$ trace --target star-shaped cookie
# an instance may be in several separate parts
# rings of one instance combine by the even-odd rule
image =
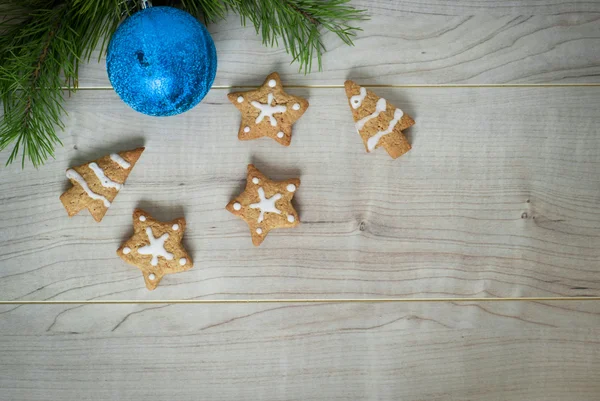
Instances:
[[[345,90],[355,123],[356,129],[363,141],[367,152],[371,152],[380,146],[384,148],[392,158],[396,158],[411,150],[411,145],[401,131],[415,124],[414,120],[400,109],[389,103],[385,99],[378,96],[373,92],[365,89],[349,79],[345,84]]]
[[[242,119],[238,135],[239,140],[250,140],[262,137],[270,137],[285,146],[290,146],[292,131],[292,125],[302,116],[309,106],[308,101],[303,98],[287,94],[284,90],[278,73],[274,72],[267,76],[262,86],[255,90],[244,92],[236,92],[228,94],[229,101],[238,108],[242,115]]]
[[[160,222],[154,219],[146,212],[140,209],[134,209],[133,218],[134,235],[117,249],[117,254],[126,262],[137,267],[142,271],[147,288],[152,291],[157,287],[164,275],[188,270],[193,267],[193,262],[181,243],[186,226],[185,218],[180,218],[167,222]]]
[[[244,191],[226,206],[227,210],[246,221],[251,231],[252,241],[255,246],[259,246],[270,231],[275,228],[289,228],[297,226],[300,222],[298,215],[291,202],[294,195],[300,184],[300,179],[291,179],[283,181],[272,181],[260,172],[254,165],[250,164],[247,170],[247,183]]]

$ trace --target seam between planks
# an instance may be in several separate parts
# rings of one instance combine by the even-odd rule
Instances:
[[[600,301],[600,297],[529,297],[475,298],[450,298],[396,298],[380,299],[376,298],[372,299],[259,299],[237,300],[200,300],[194,299],[180,300],[176,299],[166,300],[83,300],[29,301],[0,301],[0,305],[60,305],[99,304],[103,305],[122,304],[250,304],[301,303],[409,303],[462,302],[537,302],[560,301]]]
[[[360,86],[370,88],[553,88],[576,87],[600,87],[600,83],[566,83],[562,84],[365,84]],[[299,89],[303,88],[312,89],[343,89],[344,85],[340,84],[332,85],[325,84],[321,85],[283,85],[287,88],[292,88]],[[210,89],[221,90],[225,90],[243,88],[255,88],[261,84],[249,85],[215,85]],[[100,86],[96,87],[79,87],[75,90],[104,91],[113,91],[113,86]],[[71,90],[67,87],[61,87],[62,90]]]

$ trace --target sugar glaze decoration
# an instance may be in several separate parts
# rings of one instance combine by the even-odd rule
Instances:
[[[99,200],[103,202],[104,206],[107,208],[111,206],[111,202],[104,196],[96,193],[92,191],[85,180],[78,172],[73,169],[68,169],[66,173],[66,177],[78,183],[91,199],[95,200]]]
[[[383,131],[379,131],[374,135],[369,138],[367,142],[367,148],[369,152],[373,151],[382,137],[391,133],[398,122],[399,122],[403,115],[402,109],[395,109],[394,114],[394,118],[391,120],[387,129]]]
[[[228,95],[230,101],[241,113],[241,120],[238,132],[238,140],[251,140],[263,137],[268,137],[285,146],[290,145],[292,136],[292,126],[306,111],[309,105],[306,99],[286,93],[283,88],[280,78],[277,73],[272,73],[265,80],[262,86],[254,90],[243,92],[235,92]]]
[[[116,253],[126,262],[135,266],[142,271],[146,286],[150,290],[155,289],[166,274],[181,272],[191,269],[193,265],[192,259],[183,246],[182,241],[186,226],[185,218],[180,218],[167,222],[160,222],[153,218],[146,212],[140,209],[136,209],[133,214],[133,225],[134,235],[122,244]]]
[[[260,172],[255,166],[250,164],[247,169],[247,180],[245,190],[227,205],[226,209],[246,222],[250,230],[252,241],[255,246],[260,245],[272,229],[281,228],[291,228],[296,226],[300,223],[298,215],[292,204],[292,199],[297,191],[301,181],[295,178],[282,181],[273,181]]]
[[[410,116],[381,97],[350,80],[345,82],[345,90],[355,123],[355,127],[362,139],[367,152],[371,152],[382,146],[392,158],[396,158],[411,150],[411,145],[401,131],[415,124],[414,120]]]
[[[274,97],[273,93],[269,93],[268,96],[267,104],[264,104],[257,101],[251,101],[251,105],[256,108],[260,110],[260,113],[256,119],[254,123],[258,124],[263,121],[264,117],[268,117],[271,125],[273,127],[277,126],[277,121],[274,116],[274,114],[279,113],[283,113],[287,110],[287,106],[280,105],[272,106],[273,101]]]
[[[84,209],[88,209],[96,221],[101,221],[131,172],[132,168],[143,152],[144,147],[131,150],[107,155],[96,160],[66,170],[66,176],[74,185],[59,197],[70,217],[74,216]]]
[[[123,185],[119,183],[112,180],[105,175],[104,171],[95,162],[91,162],[88,166],[94,172],[103,187],[108,188],[113,188],[117,190],[121,189]]]
[[[131,167],[131,164],[118,154],[116,153],[112,153],[111,155],[110,153],[110,158],[115,162],[122,168],[127,170],[128,169]]]
[[[173,259],[173,254],[166,251],[164,246],[165,242],[169,237],[169,233],[163,233],[160,237],[156,238],[154,236],[151,227],[146,227],[145,231],[150,242],[150,244],[145,246],[138,249],[138,253],[141,255],[151,255],[152,257],[150,263],[153,267],[158,265],[158,258],[159,256],[164,258],[168,261]]]
[[[265,213],[272,213],[281,214],[280,210],[276,208],[275,203],[282,198],[282,194],[278,193],[274,194],[272,197],[268,198],[265,197],[265,192],[263,188],[259,186],[258,193],[260,201],[257,203],[250,204],[249,207],[255,209],[259,209],[260,213],[257,222],[260,223],[264,220]]]

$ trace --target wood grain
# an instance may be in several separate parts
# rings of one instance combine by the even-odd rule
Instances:
[[[375,89],[377,93],[415,117],[418,124],[406,132],[414,150],[393,162],[383,150],[367,156],[355,131],[343,89],[295,88],[289,92],[308,98],[312,106],[295,127],[290,149],[266,140],[241,143],[236,138],[239,115],[226,99],[227,90],[212,90],[200,106],[182,116],[160,119],[135,114],[111,92],[102,60],[82,66],[80,86],[108,90],[84,90],[68,98],[64,147],[40,170],[15,165],[0,169],[0,300],[206,300],[424,298],[600,296],[600,87]],[[253,400],[473,400],[592,401],[600,395],[600,301],[470,301],[447,302],[291,303],[0,305],[0,400]],[[600,3],[592,1],[498,0],[420,1],[358,0],[352,3],[370,11],[353,48],[346,47],[335,35],[325,34],[324,72],[303,75],[282,48],[265,48],[252,27],[242,28],[236,16],[209,27],[218,49],[219,63],[216,85],[259,85],[271,71],[278,71],[286,85],[341,85],[346,78],[380,85],[597,84],[600,73]],[[115,250],[131,233],[131,212],[140,206],[161,220],[185,216],[189,225],[184,242],[197,266],[189,272],[166,277],[155,292],[146,291],[141,273],[116,257]],[[303,182],[294,202],[304,224],[294,230],[272,232],[260,248],[253,247],[245,224],[224,210],[225,204],[244,187],[246,164],[251,162],[274,179],[300,177]],[[144,145],[148,148],[100,225],[85,212],[69,220],[58,198],[68,186],[64,170],[112,152]],[[0,165],[9,156],[0,152]]]
[[[359,24],[363,31],[355,38],[355,47],[347,47],[335,34],[325,33],[323,39],[327,50],[323,58],[323,71],[307,75],[300,72],[283,47],[266,48],[252,26],[241,27],[239,17],[232,15],[227,20],[208,26],[217,47],[219,64],[215,85],[260,85],[269,72],[279,71],[284,83],[299,85],[341,85],[348,77],[366,84],[466,84],[597,83],[600,69],[600,3],[579,1],[566,3],[541,1],[518,2],[478,1],[443,2],[447,6],[439,8],[440,1],[426,2],[392,2],[388,0],[356,2],[357,7],[369,9],[370,19]],[[95,53],[90,63],[81,68],[80,83],[82,87],[110,87],[106,73],[105,61],[97,62],[99,53]],[[490,12],[491,7],[502,13]],[[558,15],[539,15],[547,13]]]
[[[114,328],[113,318],[124,306],[113,306],[65,314],[49,332],[35,330],[7,332],[5,325],[0,326],[0,399],[13,401],[125,399],[130,400],[260,400],[436,400],[569,400],[574,401],[595,400],[600,390],[600,376],[596,367],[600,358],[599,330],[595,328],[556,328],[490,313],[482,305],[408,304],[324,305],[269,306],[259,305],[164,306],[135,311]],[[52,306],[27,306],[31,320],[44,319]],[[537,308],[536,304],[503,302],[491,306],[516,310],[525,305]],[[553,325],[565,324],[566,313],[559,313]],[[72,332],[85,326],[89,333]],[[550,316],[538,308],[536,316]]]
[[[548,15],[564,13],[587,12],[600,12],[600,6],[596,2],[584,0],[578,0],[566,2],[555,2],[547,0],[528,0],[524,1],[510,0],[499,2],[492,0],[457,0],[450,2],[442,0],[408,1],[386,0],[355,0],[351,2],[358,7],[367,9],[378,14],[395,13],[423,13],[433,15],[462,15],[472,13],[484,13],[499,16],[509,14],[525,14]]]
[[[583,300],[579,301],[505,301],[487,302],[477,301],[389,303],[381,302],[357,303],[283,303],[173,304],[126,304],[104,305],[90,304],[68,305],[0,305],[0,335],[33,334],[100,334],[115,333],[123,334],[160,332],[167,333],[208,331],[218,327],[231,331],[257,330],[260,325],[265,332],[287,330],[301,335],[315,331],[319,324],[325,324],[340,331],[389,325],[397,329],[417,330],[428,329],[452,329],[456,330],[489,329],[582,328],[597,329],[600,324],[600,302]]]
[[[416,118],[417,125],[407,131],[414,150],[395,162],[383,152],[366,154],[352,122],[343,89],[295,89],[291,92],[308,98],[312,106],[296,126],[291,148],[283,148],[268,139],[241,143],[236,138],[239,113],[226,101],[226,91],[212,90],[201,106],[181,116],[161,119],[143,116],[130,110],[111,91],[85,91],[67,103],[69,118],[56,159],[37,171],[13,165],[0,171],[0,293],[5,300],[177,299],[220,299],[311,298],[596,296],[600,295],[600,175],[599,97],[597,88],[417,88],[409,89],[378,89],[378,93]],[[167,277],[156,292],[147,292],[139,271],[122,263],[114,254],[121,241],[131,235],[131,211],[138,205],[163,220],[185,215],[189,225],[184,241],[197,264],[192,271]],[[302,185],[295,202],[303,223],[298,229],[274,231],[260,248],[252,247],[246,225],[223,209],[229,200],[243,188],[246,166],[250,161],[274,179],[301,177]],[[148,147],[102,223],[97,225],[85,212],[69,220],[57,197],[67,186],[64,169],[114,151],[143,145]]]

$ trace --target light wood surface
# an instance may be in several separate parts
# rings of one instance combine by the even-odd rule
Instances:
[[[219,63],[215,85],[260,85],[269,72],[278,71],[285,83],[300,85],[341,85],[348,76],[365,84],[486,84],[595,83],[600,72],[600,13],[560,13],[556,15],[531,15],[525,12],[521,15],[495,15],[487,11],[476,15],[431,13],[419,7],[420,1],[394,2],[376,2],[366,1],[358,5],[370,10],[370,20],[359,23],[363,31],[355,38],[355,47],[348,47],[334,34],[326,33],[323,38],[327,50],[323,58],[323,71],[306,75],[298,70],[297,64],[290,64],[291,58],[282,48],[266,48],[252,26],[243,28],[235,15],[223,22],[208,26],[216,45]],[[80,87],[110,87],[103,58],[99,64],[97,52],[92,61],[81,69]],[[447,4],[462,3],[498,5],[509,2],[453,2]],[[587,7],[600,9],[600,2],[588,2]],[[541,3],[536,1],[511,3]],[[568,3],[575,9],[578,3]],[[414,7],[413,11],[407,12],[408,7]]]
[[[94,324],[92,316],[81,313],[81,319],[66,316],[47,332],[32,330],[10,334],[0,327],[0,389],[3,399],[15,401],[61,400],[162,400],[167,399],[190,400],[357,400],[541,400],[595,400],[600,392],[598,328],[556,328],[562,323],[559,316],[551,327],[491,313],[483,305],[415,304],[333,305],[321,304],[284,306],[220,305],[191,308],[187,306],[157,306],[129,314],[127,319],[117,322],[111,317],[124,307],[110,306],[86,311],[100,318]],[[45,316],[49,306],[25,307],[34,316]],[[535,303],[503,303],[506,313],[513,308]],[[74,332],[86,326],[91,331]]]
[[[415,117],[417,124],[407,131],[414,150],[394,161],[383,150],[367,155],[355,130],[343,89],[295,89],[291,91],[308,98],[312,106],[296,125],[291,147],[285,148],[267,139],[240,143],[236,137],[240,113],[226,101],[226,90],[212,90],[201,106],[174,118],[150,118],[133,112],[110,91],[85,91],[77,94],[77,101],[68,102],[69,124],[55,159],[39,170],[12,165],[3,171],[0,237],[5,246],[0,249],[0,292],[6,300],[347,298],[408,297],[495,297],[600,296],[600,222],[600,179],[599,90],[593,88],[430,88],[395,89],[379,88],[377,92]],[[138,205],[161,220],[185,216],[189,225],[184,240],[197,265],[192,271],[165,277],[158,291],[148,293],[138,270],[123,263],[114,252],[132,230],[131,212]],[[246,165],[251,162],[274,179],[300,177],[303,183],[294,200],[303,222],[297,229],[274,231],[259,248],[252,245],[247,226],[223,208],[244,186]],[[69,184],[63,173],[68,167],[92,160],[109,152],[143,145],[148,147],[101,224],[96,224],[86,211],[70,219],[57,198]]]
[[[471,330],[477,329],[494,330],[513,329],[563,329],[576,328],[597,329],[600,324],[600,312],[595,301],[576,301],[555,301],[535,302],[513,301],[396,302],[353,302],[335,303],[323,301],[311,303],[301,302],[190,304],[143,304],[121,303],[113,305],[86,304],[0,305],[0,335],[15,335],[20,333],[39,334],[125,334],[143,333],[148,336],[153,333],[204,332],[220,326],[228,331],[268,332],[288,330],[288,335],[317,333],[326,328],[343,331],[361,327],[365,328],[389,325],[399,329],[415,330],[430,329]]]
[[[600,2],[577,0],[569,2],[466,0],[448,2],[436,0],[418,1],[366,0],[352,2],[371,12],[353,48],[347,48],[333,35],[325,34],[324,72],[303,75],[281,48],[265,49],[251,27],[241,28],[236,16],[210,26],[219,54],[218,86],[260,84],[267,73],[279,71],[290,92],[307,98],[312,106],[295,126],[291,148],[284,148],[267,139],[242,143],[235,139],[240,115],[226,100],[227,89],[213,89],[199,107],[174,118],[154,118],[137,114],[121,102],[108,85],[103,61],[83,66],[79,92],[67,99],[66,129],[55,158],[38,170],[13,165],[0,168],[0,400],[278,400],[543,400],[596,401],[600,393],[600,302],[589,298],[600,296]],[[131,212],[140,206],[161,220],[185,216],[188,223],[184,243],[196,261],[194,270],[165,277],[156,291],[146,291],[140,271],[122,262],[114,251],[132,233]],[[297,229],[273,231],[259,249],[252,246],[247,226],[223,208],[243,188],[246,164],[252,162],[274,179],[300,177],[303,183],[294,200],[303,223]],[[313,86],[340,85],[348,78],[370,85],[432,85],[437,87],[373,88],[376,92],[413,116],[418,123],[406,132],[414,150],[394,162],[383,150],[367,155],[354,127],[343,89]],[[148,147],[101,224],[96,224],[86,211],[70,220],[57,197],[69,186],[64,169],[112,152],[144,145]],[[578,297],[577,301],[524,301],[525,297]],[[2,301],[74,301],[70,304],[7,304]],[[221,301],[215,304],[176,304],[169,300]],[[114,305],[85,303],[116,300]],[[537,87],[509,87],[522,84],[541,84]],[[0,165],[9,156],[0,152]]]

